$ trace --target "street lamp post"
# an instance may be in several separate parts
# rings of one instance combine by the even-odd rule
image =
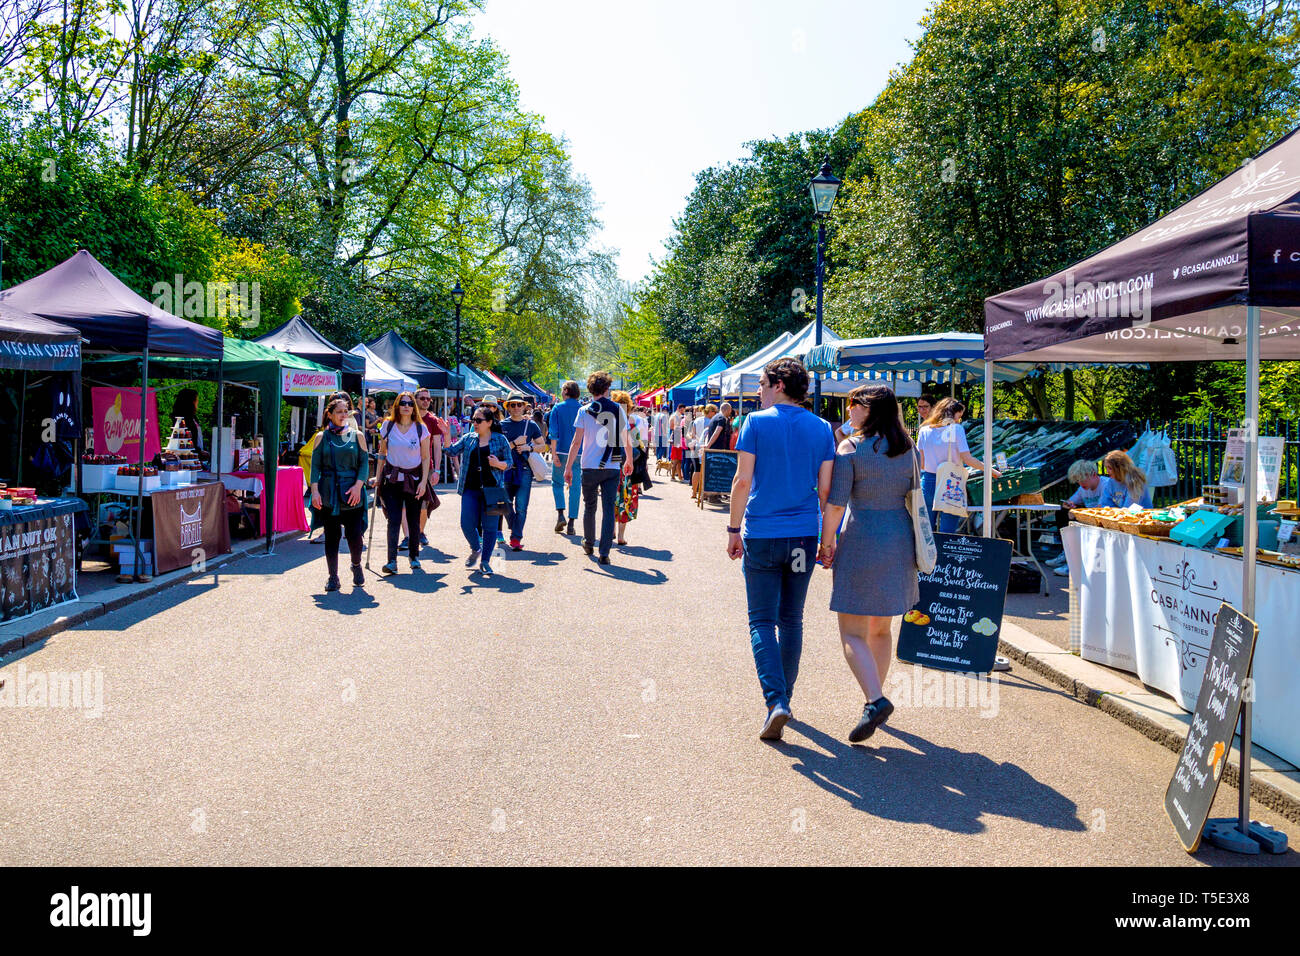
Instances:
[[[841,181],[834,176],[828,159],[823,162],[819,174],[811,180],[809,188],[818,225],[816,272],[816,308],[815,345],[820,345],[822,341],[823,317],[823,289],[826,234],[825,229],[825,218],[831,211]],[[814,373],[814,414],[821,415],[821,382],[820,373]]]
[[[457,376],[462,382],[462,387],[457,390],[456,414],[460,415],[463,399],[463,381],[460,370],[462,364],[461,353],[461,305],[465,294],[458,280],[451,293],[455,303],[455,359],[456,365],[454,371]]]

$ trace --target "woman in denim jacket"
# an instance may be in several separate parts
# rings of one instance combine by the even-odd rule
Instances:
[[[475,408],[471,421],[472,430],[460,439],[448,450],[448,454],[459,456],[461,464],[456,488],[461,497],[461,527],[471,550],[465,566],[471,568],[481,559],[480,570],[485,574],[491,574],[490,557],[496,545],[500,524],[500,516],[485,514],[488,506],[483,489],[487,487],[503,489],[503,478],[500,474],[508,469],[511,458],[510,444],[500,429],[500,409],[496,406],[484,403]]]

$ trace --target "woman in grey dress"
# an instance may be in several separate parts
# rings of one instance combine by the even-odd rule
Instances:
[[[893,712],[893,706],[883,694],[883,684],[892,656],[892,617],[906,613],[920,599],[912,522],[905,500],[914,485],[914,446],[904,426],[895,394],[886,385],[864,385],[849,394],[851,436],[840,443],[833,467],[831,488],[823,515],[820,561],[834,570],[830,610],[837,612],[844,654],[867,699],[861,720],[848,737],[854,743],[867,739]],[[852,506],[846,527],[836,542],[836,530],[849,502]]]

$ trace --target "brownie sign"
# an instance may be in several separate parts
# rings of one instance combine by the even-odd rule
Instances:
[[[936,533],[937,561],[933,572],[919,574],[920,600],[904,617],[896,652],[898,660],[933,668],[979,673],[991,671],[995,660],[1010,566],[1011,542],[1000,539]]]
[[[1258,629],[1256,623],[1225,602],[1220,607],[1198,698],[1187,737],[1165,796],[1165,810],[1184,849],[1191,853],[1197,850],[1229,753],[1250,670]]]

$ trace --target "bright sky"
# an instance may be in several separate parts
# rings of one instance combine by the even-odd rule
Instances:
[[[884,86],[890,69],[911,58],[908,42],[918,38],[926,0],[578,0],[488,0],[476,23],[508,54],[524,108],[544,116],[551,132],[567,137],[575,169],[589,180],[605,226],[600,242],[619,251],[620,274],[627,281],[637,282],[648,273],[651,257],[659,258],[699,170],[741,157],[744,142],[835,125],[848,114],[868,106]]]

